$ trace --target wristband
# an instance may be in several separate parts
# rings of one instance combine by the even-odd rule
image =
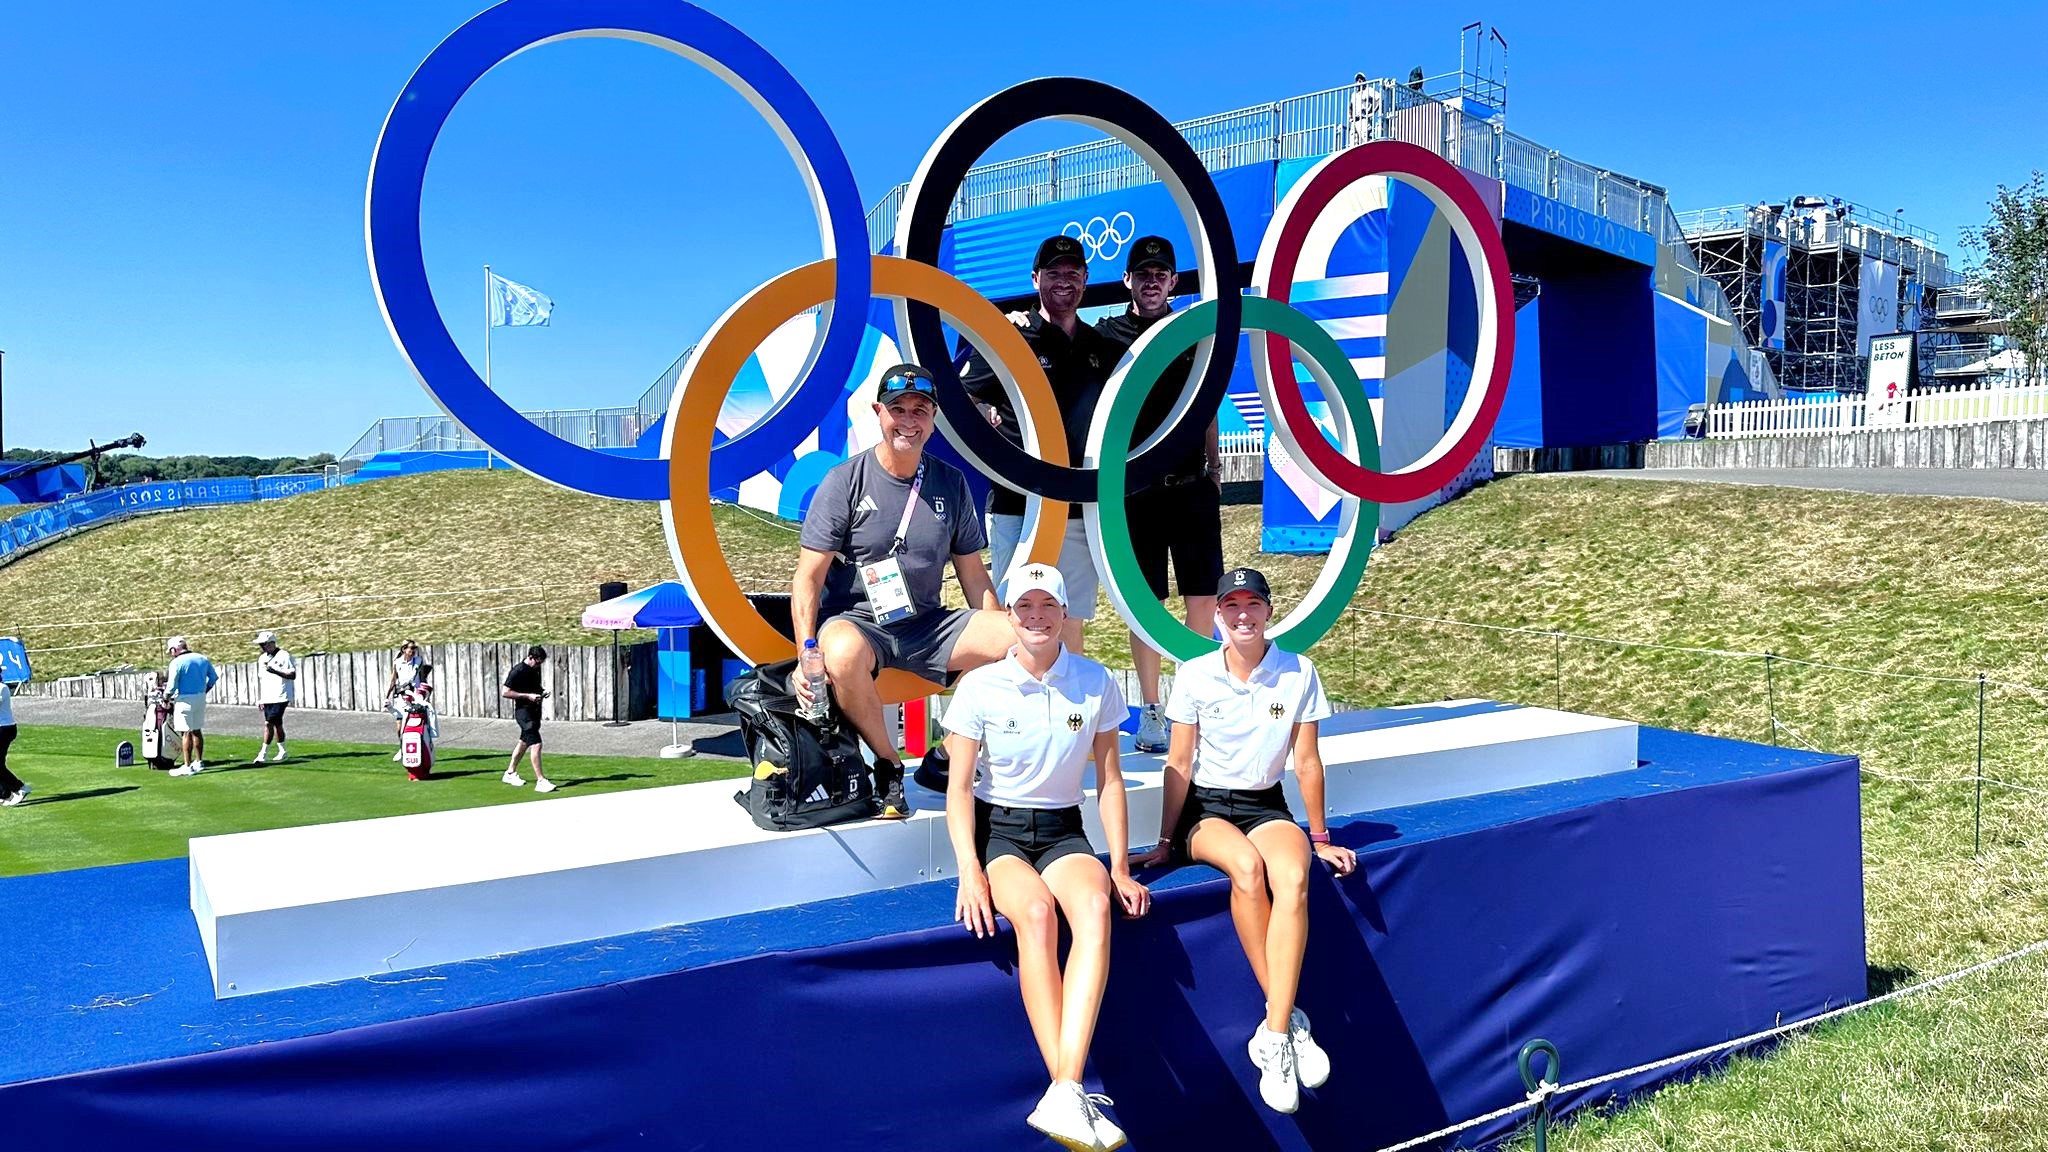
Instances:
[[[1331,837],[1329,831],[1317,832],[1312,831],[1308,833],[1308,837],[1312,844],[1319,845],[1326,845],[1331,843]]]
[[[1155,846],[1160,847],[1170,847],[1173,841],[1171,837],[1166,835],[1161,835],[1157,837]]]

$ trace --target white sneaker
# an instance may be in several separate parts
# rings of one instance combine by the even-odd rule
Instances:
[[[195,762],[171,770],[166,774],[172,777],[188,777],[196,775],[204,770],[203,762]]]
[[[1247,1046],[1253,1063],[1260,1069],[1260,1093],[1265,1103],[1276,1111],[1288,1114],[1295,1112],[1299,1105],[1299,1089],[1295,1050],[1289,1034],[1268,1032],[1262,1022]]]
[[[1113,1102],[1107,1095],[1084,1093],[1084,1099],[1088,1106],[1097,1147],[1106,1152],[1122,1147],[1128,1142],[1127,1134],[1116,1124],[1105,1116],[1102,1111],[1103,1107],[1113,1106]]]
[[[0,806],[17,806],[24,802],[30,794],[32,788],[24,782],[20,788],[4,800],[0,800]]]
[[[266,754],[270,748],[266,744],[249,762],[257,764],[266,763]]]
[[[506,784],[517,787],[524,786],[525,781],[516,771],[508,769],[501,777],[501,781]]]
[[[403,750],[396,752],[395,751],[391,759],[395,763],[402,763],[403,759]]]
[[[557,785],[550,780],[543,778],[535,780],[534,789],[537,793],[550,793],[557,790]]]
[[[1292,1010],[1290,1021],[1290,1036],[1295,1052],[1298,1078],[1301,1086],[1312,1089],[1320,1088],[1327,1080],[1330,1072],[1330,1062],[1327,1053],[1316,1043],[1311,1034],[1309,1018],[1298,1007]]]
[[[285,746],[280,744],[276,747],[271,759],[271,763],[282,762],[287,758],[287,752]]]
[[[1103,1152],[1095,1134],[1093,1110],[1081,1085],[1073,1081],[1057,1081],[1050,1085],[1036,1107],[1027,1118],[1027,1124],[1073,1152]]]
[[[1140,723],[1134,742],[1135,750],[1142,753],[1162,753],[1168,750],[1169,740],[1163,714],[1163,706],[1159,704],[1146,704],[1141,707]]]

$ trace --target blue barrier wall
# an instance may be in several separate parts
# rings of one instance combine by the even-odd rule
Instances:
[[[324,475],[284,475],[253,478],[248,477],[141,483],[107,489],[29,511],[0,522],[0,564],[18,552],[76,528],[144,513],[190,507],[220,506],[283,498],[326,487]]]

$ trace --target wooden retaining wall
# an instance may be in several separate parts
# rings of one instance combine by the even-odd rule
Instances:
[[[655,644],[645,642],[620,646],[618,669],[614,669],[612,647],[550,647],[543,673],[550,696],[543,704],[543,719],[581,721],[615,719],[614,688],[621,670],[626,678],[617,698],[628,719],[652,718],[656,706]],[[523,658],[528,645],[507,643],[423,644],[424,659],[434,665],[435,707],[441,716],[453,718],[511,718],[513,704],[498,695],[508,671]],[[317,654],[298,658],[296,707],[351,711],[383,711],[395,650]],[[142,701],[145,671],[74,676],[23,685],[21,696]],[[220,680],[207,699],[218,704],[251,705],[259,703],[256,664],[215,661]]]

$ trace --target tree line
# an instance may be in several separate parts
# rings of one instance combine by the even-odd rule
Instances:
[[[318,469],[337,460],[332,453],[320,453],[310,457],[203,456],[193,455],[153,457],[129,452],[110,453],[99,458],[99,486],[108,487],[138,482],[235,477],[251,477]],[[82,446],[65,449],[8,448],[3,457],[6,464],[30,463],[78,451]],[[78,466],[88,466],[88,461],[77,461]]]

